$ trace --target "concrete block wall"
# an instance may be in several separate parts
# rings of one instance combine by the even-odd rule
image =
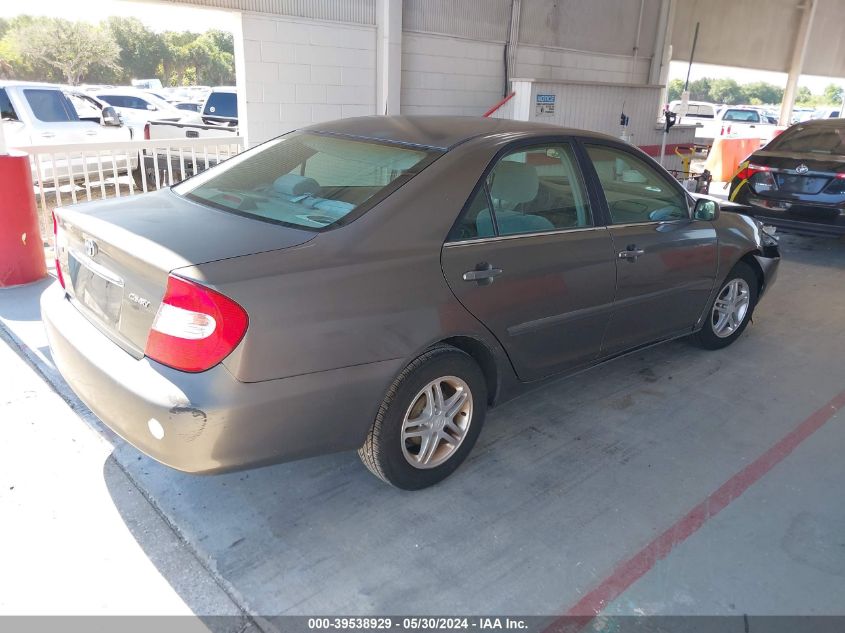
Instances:
[[[639,58],[634,65],[632,57],[605,54],[520,44],[517,50],[514,76],[542,79],[620,83],[647,83],[651,58]]]
[[[402,39],[401,114],[424,114],[480,115],[501,99],[504,85],[504,45],[497,43],[404,31]]]
[[[376,99],[376,28],[372,27],[245,12],[242,16],[243,54],[244,58],[247,135],[249,144],[253,145],[296,128],[326,120],[374,114]]]

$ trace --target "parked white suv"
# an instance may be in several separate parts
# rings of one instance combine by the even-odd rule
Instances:
[[[6,144],[10,147],[76,145],[82,150],[86,144],[97,142],[124,142],[132,139],[132,132],[123,124],[115,109],[105,106],[99,110],[99,116],[93,112],[97,107],[92,104],[87,116],[82,117],[63,87],[55,85],[13,81],[0,81],[0,112]],[[49,183],[56,180],[64,182],[86,176],[81,157],[72,156],[68,165],[68,156],[59,152],[54,165],[52,159],[41,160],[40,178]],[[96,158],[88,157],[85,162],[88,175],[92,175],[99,170]],[[33,167],[33,180],[39,180],[39,170]]]

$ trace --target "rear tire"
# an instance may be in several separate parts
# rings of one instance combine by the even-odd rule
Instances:
[[[738,262],[726,277],[708,308],[703,326],[691,339],[697,346],[711,350],[720,349],[729,345],[741,336],[751,319],[757,302],[759,290],[759,282],[752,268],[744,262]]]
[[[358,452],[362,461],[373,474],[395,487],[407,490],[418,490],[438,483],[454,472],[467,456],[478,438],[486,415],[487,401],[486,380],[478,364],[467,353],[446,345],[429,350],[409,364],[389,388],[365,442]]]

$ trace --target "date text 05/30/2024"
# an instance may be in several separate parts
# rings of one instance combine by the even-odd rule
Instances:
[[[523,630],[528,628],[526,622],[520,618],[497,617],[477,617],[473,618],[459,617],[406,617],[401,619],[386,617],[320,617],[308,619],[308,629],[315,630],[452,630]]]

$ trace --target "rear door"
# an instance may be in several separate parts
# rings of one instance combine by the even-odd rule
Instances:
[[[717,234],[712,222],[692,220],[689,198],[683,189],[660,167],[621,144],[589,141],[585,144],[593,181],[605,206],[615,255],[617,287],[613,310],[601,354],[608,356],[645,344],[692,330],[708,301],[717,270]]]
[[[615,263],[609,231],[595,218],[572,143],[562,139],[533,145],[511,146],[494,161],[465,207],[442,252],[442,266],[449,285],[462,304],[493,332],[508,354],[521,380],[532,380],[591,363],[597,358],[609,319],[615,284]]]

